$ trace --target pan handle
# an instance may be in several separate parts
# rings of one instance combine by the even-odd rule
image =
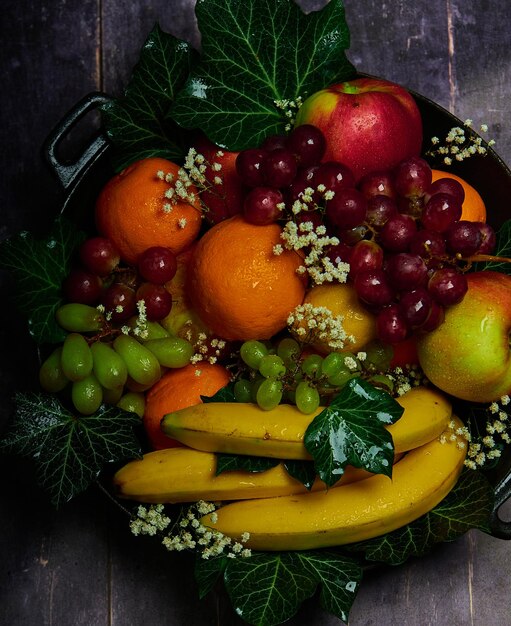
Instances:
[[[511,539],[511,521],[504,521],[499,516],[499,509],[511,496],[511,472],[508,472],[497,485],[495,489],[495,505],[490,519],[491,533],[494,536],[503,539]]]
[[[43,155],[48,164],[60,182],[64,190],[68,190],[79,176],[86,171],[91,164],[104,152],[108,145],[106,137],[99,133],[94,136],[77,160],[71,163],[64,163],[60,161],[57,155],[58,146],[76,124],[88,113],[111,101],[111,98],[100,92],[92,92],[74,105],[48,136],[43,147]]]

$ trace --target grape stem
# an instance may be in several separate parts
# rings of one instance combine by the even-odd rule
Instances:
[[[511,258],[485,254],[476,254],[465,259],[465,260],[469,262],[500,262],[511,263]]]

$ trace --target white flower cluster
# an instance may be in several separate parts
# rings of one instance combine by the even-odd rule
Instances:
[[[319,184],[315,190],[311,186],[307,187],[301,192],[299,197],[293,203],[291,207],[291,212],[296,216],[302,213],[308,212],[319,211],[319,206],[314,197],[318,195],[326,201],[331,200],[335,195],[334,191],[326,188],[325,184]]]
[[[329,256],[325,254],[325,248],[338,244],[339,240],[335,237],[328,236],[324,225],[320,225],[315,228],[312,221],[305,221],[297,224],[293,221],[288,221],[283,228],[281,235],[285,248],[296,251],[307,250],[307,254],[303,257],[303,265],[299,267],[297,271],[302,274],[307,273],[314,284],[318,285],[328,282],[346,283],[350,268],[349,264],[339,260],[332,261]],[[283,253],[283,245],[277,244],[273,250],[275,256]]]
[[[468,137],[465,134],[465,128],[471,128],[472,124],[472,120],[468,119],[464,121],[464,127],[457,126],[450,129],[445,139],[445,144],[441,146],[439,137],[432,137],[431,142],[435,147],[426,153],[430,156],[442,156],[444,165],[451,165],[453,160],[462,161],[476,154],[483,155],[487,153],[487,149],[483,144],[483,140],[480,136],[472,134]],[[488,131],[488,125],[482,124],[479,130],[484,133]],[[495,140],[488,140],[487,145],[491,147],[495,144]]]
[[[207,361],[211,364],[215,364],[226,346],[226,341],[215,337],[209,337],[205,332],[200,332],[197,336],[194,346],[195,353],[191,357],[190,361],[193,365],[203,361]],[[190,330],[190,332],[190,338],[192,335]]]
[[[295,121],[296,115],[303,103],[303,99],[299,96],[294,100],[284,99],[278,100],[274,100],[274,103],[277,108],[283,111],[286,118],[287,118],[287,122],[285,126],[285,131],[288,132],[292,129]]]
[[[474,439],[472,434],[467,426],[457,427],[453,420],[449,425],[449,433],[442,435],[440,440],[444,443],[448,441],[455,441],[461,450],[468,444],[467,457],[465,461],[465,466],[475,470],[500,457],[502,444],[507,445],[511,444],[511,438],[508,432],[510,421],[510,417],[506,407],[510,404],[511,400],[509,396],[505,395],[498,401],[491,403],[487,411],[488,417],[485,427],[485,434]]]
[[[209,514],[214,522],[216,516],[214,504],[200,500],[189,507],[174,524],[171,531],[163,536],[162,543],[169,551],[193,550],[199,552],[203,560],[222,555],[231,558],[241,557],[246,558],[251,556],[251,550],[243,546],[250,538],[249,533],[243,533],[239,541],[235,541],[220,532],[203,525],[198,517]],[[137,517],[129,523],[133,535],[148,535],[153,536],[166,530],[170,524],[171,519],[164,514],[164,507],[161,503],[149,507],[139,506],[137,510]]]
[[[348,336],[343,326],[344,317],[340,315],[334,316],[328,308],[319,306],[315,307],[310,303],[305,303],[296,307],[287,318],[287,324],[290,332],[298,338],[301,343],[314,343],[318,341],[324,342],[333,350],[339,350],[344,348],[347,342],[355,342],[354,336]]]
[[[142,299],[137,301],[136,305],[138,314],[136,317],[135,326],[131,330],[133,334],[141,339],[145,339],[148,338],[149,332],[148,328],[145,301]],[[121,330],[124,332],[124,326]]]
[[[218,175],[222,169],[222,164],[218,161],[208,162],[204,156],[196,151],[192,146],[188,152],[183,166],[186,171],[188,176],[196,185],[202,189],[210,188],[214,185],[223,185],[223,179]],[[211,181],[205,176],[208,166],[215,175]],[[219,150],[215,154],[216,157],[220,158],[225,155],[223,151]]]
[[[164,205],[164,211],[171,212],[174,204],[181,201],[185,201],[191,204],[195,204],[202,199],[193,191],[189,188],[193,186],[201,191],[208,191],[221,197],[225,194],[217,189],[223,185],[223,180],[221,176],[222,164],[218,161],[209,162],[202,154],[198,153],[195,148],[191,147],[186,155],[183,167],[178,170],[177,180],[172,174],[165,174],[162,170],[157,173],[159,178],[171,184],[165,195],[169,202]],[[204,213],[208,211],[208,207],[201,201],[201,207]],[[225,154],[219,149],[214,155],[219,158]],[[186,220],[180,220],[179,225],[183,229],[186,225]],[[207,176],[208,167],[210,171]]]
[[[398,396],[402,396],[413,388],[418,386],[427,385],[429,381],[428,381],[420,368],[414,365],[410,366],[395,368],[386,374],[392,383],[394,392]]]
[[[161,503],[157,505],[151,505],[148,510],[145,506],[139,506],[137,510],[137,517],[131,521],[130,526],[131,532],[135,535],[146,535],[153,536],[167,528],[171,522],[170,518],[164,515],[164,507]]]
[[[144,339],[148,337],[148,323],[146,311],[145,301],[142,299],[137,301],[136,305],[138,313],[134,320],[134,325],[128,325],[126,324],[120,327],[120,332],[125,335],[129,335],[132,334],[141,339]],[[123,307],[119,304],[115,309],[115,311],[106,311],[105,306],[101,304],[95,306],[99,313],[103,314],[108,325],[102,334],[106,335],[112,330],[109,323],[112,321],[113,312],[121,313],[123,311]]]
[[[165,192],[165,197],[168,202],[164,202],[163,207],[164,212],[171,213],[174,205],[180,202],[185,202],[194,205],[198,200],[194,184],[187,170],[183,167],[178,169],[177,177],[170,173],[166,173],[161,170],[157,171],[157,177],[170,185]],[[180,227],[186,226],[186,222],[183,224],[180,223]]]
[[[112,319],[112,311],[106,311],[106,307],[102,304],[95,306],[99,313],[103,314],[106,322],[110,322]]]

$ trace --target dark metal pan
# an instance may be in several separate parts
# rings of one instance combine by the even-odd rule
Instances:
[[[43,148],[44,157],[58,180],[61,191],[60,211],[70,215],[83,227],[91,226],[92,209],[95,198],[104,184],[114,173],[109,160],[112,149],[102,131],[93,133],[87,146],[73,162],[63,162],[58,155],[58,147],[69,135],[72,130],[83,118],[109,100],[105,94],[95,92],[88,95],[74,106],[51,133]],[[494,150],[489,149],[486,156],[477,155],[451,167],[452,171],[466,179],[478,189],[488,209],[488,221],[495,227],[499,226],[507,219],[511,218],[511,171]],[[511,496],[511,449],[508,448],[495,469],[487,474],[495,490],[496,497],[491,523],[491,531],[496,538],[511,539],[511,522],[502,520],[499,516],[499,509]],[[413,93],[423,116],[425,140],[433,136],[444,137],[452,127],[464,125],[462,121],[440,106],[419,94]]]

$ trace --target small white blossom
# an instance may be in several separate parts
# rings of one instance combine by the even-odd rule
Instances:
[[[297,335],[307,343],[314,343],[318,341],[326,343],[333,350],[342,349],[349,340],[346,332],[343,326],[344,317],[340,315],[335,316],[327,307],[314,307],[310,302],[296,307],[288,317],[287,322],[288,327],[291,333]]]
[[[425,153],[429,156],[442,156],[444,165],[452,165],[453,159],[460,162],[475,154],[486,155],[487,149],[483,144],[482,138],[472,132],[465,133],[465,128],[471,129],[473,121],[470,119],[465,120],[463,128],[457,126],[450,129],[445,138],[445,145],[440,145],[440,139],[436,137],[431,138],[431,143],[434,148]],[[488,124],[480,124],[480,132],[488,132]],[[492,139],[487,142],[488,146],[492,146],[496,142]]]

